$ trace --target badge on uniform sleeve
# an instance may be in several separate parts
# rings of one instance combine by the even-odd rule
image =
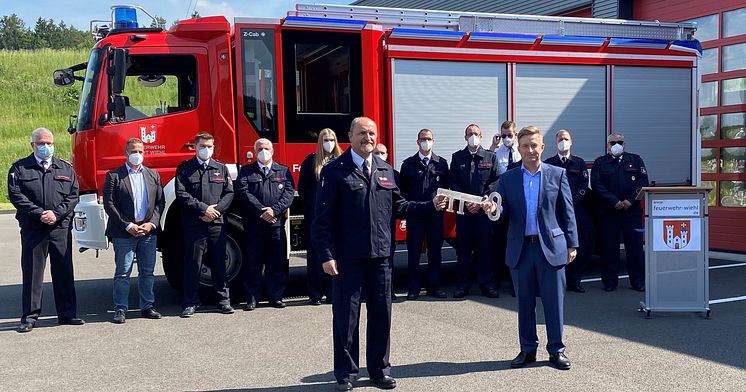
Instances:
[[[635,175],[634,177],[633,175],[631,178],[632,181],[635,181],[636,179]]]
[[[641,166],[641,169],[640,169],[643,174],[646,174],[646,170],[644,166]]]
[[[584,170],[582,171],[583,175],[584,178],[588,178],[588,171],[586,170]]]
[[[278,189],[281,190],[284,188],[284,184],[280,183],[278,185]]]

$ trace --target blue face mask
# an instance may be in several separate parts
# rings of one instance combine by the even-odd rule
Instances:
[[[37,146],[37,154],[41,159],[45,159],[45,160],[51,157],[54,153],[54,145],[48,144],[43,144],[45,145]]]

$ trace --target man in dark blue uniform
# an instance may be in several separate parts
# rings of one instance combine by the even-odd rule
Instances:
[[[391,241],[392,239],[391,251],[389,261],[392,276],[391,287],[391,298],[392,302],[396,302],[398,298],[395,292],[394,281],[395,268],[394,263],[394,258],[396,250],[397,218],[395,214],[392,214],[391,225]],[[383,143],[377,143],[372,154],[380,158],[384,161],[388,162],[388,149]],[[398,187],[400,184],[400,172],[394,169],[394,182]],[[363,298],[365,298],[365,294],[363,292]]]
[[[286,238],[284,230],[286,219],[286,213],[294,198],[294,181],[288,168],[273,161],[273,146],[269,140],[263,138],[256,141],[254,147],[258,161],[242,167],[238,176],[236,189],[240,202],[244,227],[244,286],[247,297],[247,303],[243,310],[254,310],[260,297],[262,284],[262,268],[264,265],[264,277],[269,305],[276,308],[284,308],[286,304],[282,301],[286,279]]]
[[[576,223],[578,229],[579,247],[577,251],[577,258],[565,267],[567,290],[584,294],[585,290],[581,285],[582,275],[594,250],[595,233],[591,217],[586,207],[590,192],[589,187],[589,178],[584,159],[571,154],[572,138],[570,133],[563,129],[556,133],[556,141],[558,154],[547,158],[545,162],[565,169],[572,195]]]
[[[44,273],[47,256],[49,256],[55,303],[59,324],[81,325],[85,322],[76,316],[76,298],[72,259],[72,246],[71,223],[73,216],[73,211],[79,200],[78,187],[76,176],[70,164],[53,156],[54,150],[54,136],[47,128],[37,128],[31,135],[32,154],[13,163],[9,171],[8,182],[8,193],[9,199],[16,209],[16,218],[19,222],[21,239],[22,299],[22,315],[18,333],[31,332],[41,313]]]
[[[391,222],[392,214],[408,217],[430,213],[436,208],[441,209],[445,206],[445,198],[437,198],[432,202],[417,203],[403,200],[395,183],[393,169],[389,164],[372,154],[376,144],[377,126],[373,120],[362,116],[353,120],[349,134],[351,148],[323,168],[317,195],[316,216],[313,223],[312,238],[326,273],[333,276],[332,304],[333,316],[334,370],[338,390],[351,390],[359,372],[359,320],[361,291],[365,289],[368,318],[367,328],[368,334],[366,355],[368,372],[374,386],[385,389],[395,388],[397,382],[390,375],[389,355],[391,318],[391,271],[389,261],[392,243]]]
[[[642,216],[641,204],[634,199],[641,188],[648,186],[648,175],[642,158],[638,155],[626,152],[624,146],[624,137],[620,134],[610,134],[607,143],[608,154],[597,158],[594,162],[591,174],[591,183],[598,205],[598,213],[603,221],[600,227],[601,256],[605,264],[602,274],[602,280],[605,291],[614,291],[618,284],[619,256],[619,243],[620,233],[623,234],[630,285],[636,291],[645,291]]]
[[[467,207],[468,211],[463,215],[457,215],[456,220],[457,262],[458,286],[454,292],[454,298],[462,298],[469,294],[472,270],[476,270],[476,277],[483,295],[490,298],[497,298],[499,294],[493,282],[493,272],[490,248],[490,238],[492,223],[486,215],[481,212],[481,205],[468,203]],[[474,195],[487,195],[498,179],[498,169],[495,153],[481,147],[482,134],[478,124],[469,124],[465,130],[465,139],[468,143],[467,147],[453,154],[449,174],[449,183],[452,190]]]
[[[443,212],[434,211],[421,218],[417,217],[408,218],[406,222],[408,259],[408,300],[416,300],[419,296],[422,287],[419,267],[422,243],[426,239],[428,256],[427,281],[427,295],[437,298],[446,298],[447,294],[440,288],[443,235]],[[423,202],[431,200],[435,197],[438,188],[448,188],[448,161],[432,152],[435,139],[432,131],[428,129],[423,129],[418,132],[417,141],[419,151],[414,155],[404,160],[401,166],[400,185],[402,195],[406,200]]]
[[[203,263],[203,257],[207,252],[210,257],[209,263],[213,288],[216,296],[218,309],[225,314],[231,314],[235,310],[231,307],[225,267],[227,229],[224,214],[228,209],[233,199],[233,186],[231,177],[225,165],[212,158],[214,147],[214,137],[206,132],[199,132],[195,138],[196,156],[183,162],[177,167],[175,186],[176,200],[180,207],[184,235],[185,255],[184,265],[182,317],[187,318],[194,314],[199,304],[199,280],[200,268]]]

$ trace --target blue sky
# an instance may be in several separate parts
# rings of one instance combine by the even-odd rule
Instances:
[[[354,0],[297,1],[285,0],[162,0],[155,1],[149,0],[120,0],[116,1],[88,0],[0,0],[0,15],[18,14],[25,21],[27,26],[33,27],[37,18],[54,19],[56,23],[63,19],[66,24],[74,26],[82,30],[88,30],[89,21],[93,19],[110,19],[110,6],[114,4],[138,4],[154,15],[164,17],[169,25],[178,19],[184,19],[196,8],[201,16],[216,15],[225,15],[230,21],[235,16],[266,17],[284,17],[288,11],[294,9],[296,3],[349,4]]]

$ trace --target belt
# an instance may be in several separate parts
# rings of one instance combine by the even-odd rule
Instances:
[[[143,221],[132,222],[136,225],[138,225],[138,226],[143,224],[147,222],[143,220]]]
[[[537,235],[529,235],[524,237],[524,242],[536,243],[539,242],[539,236]]]

